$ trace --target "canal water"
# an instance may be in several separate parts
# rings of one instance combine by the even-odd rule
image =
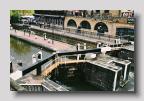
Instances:
[[[23,65],[27,66],[25,67],[32,65],[32,55],[38,53],[40,51],[42,51],[42,58],[44,59],[48,57],[52,52],[42,49],[44,48],[38,47],[37,47],[28,43],[17,38],[11,37],[10,38],[10,60],[14,63],[12,64],[16,64],[21,61],[22,61]]]
[[[32,65],[32,54],[34,54],[40,51],[42,51],[43,55],[42,54],[43,59],[50,55],[53,52],[51,52],[47,50],[41,49],[41,47],[37,47],[26,42],[16,38],[11,37],[10,40],[10,50],[11,62],[12,60],[13,64],[16,64],[21,60],[24,65],[28,66]],[[66,78],[64,80],[62,76],[61,78],[60,76],[59,81],[55,81],[54,79],[54,81],[59,84],[72,91],[96,91],[97,89],[97,88],[84,81],[79,79],[79,78],[72,79]],[[64,76],[67,77],[67,74],[63,72],[64,73],[60,74]]]
[[[54,70],[53,73],[51,75],[50,79],[57,83],[57,84],[62,85],[62,86],[70,91],[101,91],[103,90],[99,87],[93,85],[85,80],[83,77],[85,77],[85,75],[81,75],[83,74],[79,71],[78,70],[76,75],[75,73],[71,74],[67,73],[69,72],[68,70],[64,70],[63,66],[62,68],[59,68],[58,71],[59,73],[56,77],[55,72]]]
[[[32,55],[40,51],[42,51],[43,54],[42,55],[43,59],[47,58],[51,53],[52,55],[52,52],[44,49],[40,47],[37,47],[19,39],[11,37],[10,40],[10,55],[11,61],[15,64],[16,64],[20,61],[22,61],[23,64],[27,66],[25,67],[32,65]],[[68,89],[68,90],[73,91],[101,91],[101,89],[95,86],[94,86],[80,78],[78,78],[79,74],[78,76],[76,72],[76,76],[72,77],[72,78],[68,76],[68,74],[67,70],[65,71],[62,70],[64,69],[60,69],[61,71],[60,75],[57,76],[59,77],[51,77],[51,81],[52,80]],[[121,89],[125,91],[129,90],[134,89],[133,86],[134,88],[134,81],[131,81],[129,85],[128,84],[125,88]]]

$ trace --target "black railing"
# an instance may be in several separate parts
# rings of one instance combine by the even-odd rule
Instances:
[[[25,68],[21,69],[22,73],[22,75],[26,75],[28,73],[36,69],[37,69],[37,75],[40,75],[41,73],[41,66],[51,60],[54,60],[56,57],[70,55],[74,55],[75,53],[75,55],[79,54],[94,53],[100,53],[101,51],[101,49],[99,48],[96,49],[88,50],[77,51],[67,52],[63,52],[55,53],[51,55],[47,58],[36,63],[28,67],[23,67]]]

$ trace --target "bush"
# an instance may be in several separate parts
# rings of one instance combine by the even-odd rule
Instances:
[[[13,23],[19,23],[20,21],[20,14],[19,13],[15,11],[15,12],[13,11],[12,13],[11,11],[10,21],[11,25]]]

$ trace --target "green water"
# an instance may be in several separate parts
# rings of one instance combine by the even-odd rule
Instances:
[[[43,59],[47,58],[52,52],[51,52],[47,50],[42,49],[44,48],[38,47],[37,47],[26,42],[16,38],[11,37],[10,40],[10,56],[11,56],[10,58],[12,62],[16,64],[17,63],[21,60],[23,64],[28,66],[32,64],[32,55],[38,53],[40,51],[42,51],[42,55]]]

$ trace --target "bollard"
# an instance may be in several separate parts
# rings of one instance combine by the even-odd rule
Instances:
[[[80,44],[78,42],[77,47],[77,51],[81,50],[80,49]]]
[[[14,27],[10,26],[10,30],[14,29],[12,28]]]
[[[37,56],[38,60],[42,60],[42,51],[39,51],[37,54]]]
[[[78,54],[77,56],[77,60],[80,60],[81,54]]]
[[[36,63],[36,55],[34,53],[32,56],[32,64]]]
[[[99,41],[97,44],[97,48],[100,48],[101,47],[101,43]]]
[[[86,50],[86,43],[84,43],[84,50]]]
[[[18,60],[20,61],[18,63],[16,63],[20,66],[24,65],[22,64],[22,60]]]

